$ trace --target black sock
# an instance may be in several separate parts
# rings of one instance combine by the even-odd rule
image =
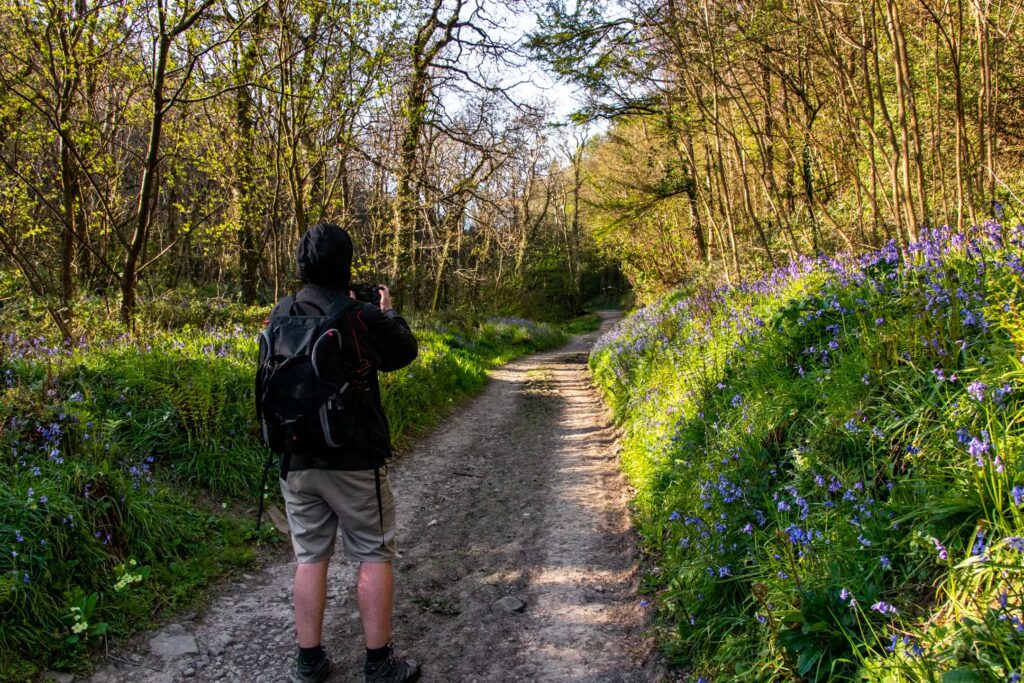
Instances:
[[[304,648],[300,647],[298,657],[299,662],[305,665],[315,666],[326,656],[320,644],[315,646],[308,648]]]
[[[366,648],[366,655],[367,663],[372,664],[378,663],[386,660],[390,653],[390,644],[374,649]]]

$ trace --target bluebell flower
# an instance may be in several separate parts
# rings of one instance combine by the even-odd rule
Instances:
[[[1011,494],[1014,500],[1014,504],[1019,508],[1024,502],[1024,488],[1019,485],[1015,485],[1011,490]]]
[[[980,381],[974,381],[968,385],[967,390],[972,397],[979,402],[984,400],[986,390],[988,389],[988,385]]]
[[[898,610],[890,604],[883,601],[878,601],[871,606],[871,610],[878,612],[881,614],[889,614],[894,615],[898,614]]]

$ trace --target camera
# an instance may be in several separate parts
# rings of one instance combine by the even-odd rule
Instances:
[[[356,299],[378,306],[381,304],[382,290],[380,286],[371,285],[367,283],[353,283],[350,287]]]

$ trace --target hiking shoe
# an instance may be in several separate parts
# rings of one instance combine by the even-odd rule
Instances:
[[[419,679],[421,672],[421,666],[417,662],[410,660],[397,659],[394,655],[393,646],[388,645],[389,651],[387,658],[382,661],[372,664],[367,662],[364,667],[365,679],[366,683],[402,683],[415,681]]]
[[[333,663],[329,657],[324,656],[316,666],[311,666],[297,661],[294,669],[289,679],[291,683],[321,683],[327,679],[331,673],[333,668]]]

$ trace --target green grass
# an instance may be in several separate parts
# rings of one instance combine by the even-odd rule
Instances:
[[[658,560],[644,584],[664,649],[673,662],[711,681],[1004,681],[1024,668],[1024,472],[1022,413],[1024,385],[1024,292],[1021,233],[990,225],[963,238],[939,231],[902,256],[893,247],[858,259],[804,262],[738,287],[671,296],[631,316],[598,344],[590,364],[624,430],[623,466],[636,489],[635,516],[647,549]]]
[[[0,351],[0,680],[30,680],[42,667],[79,668],[87,665],[87,652],[108,637],[126,634],[151,622],[155,614],[200,601],[203,588],[227,573],[256,562],[256,545],[275,535],[253,530],[251,514],[266,452],[258,441],[252,396],[257,330],[266,309],[171,302],[152,304],[135,336],[116,334],[97,307],[83,304],[78,326],[93,324],[104,333],[72,346],[49,345],[24,333],[33,325],[43,325],[37,310],[13,312],[6,330],[20,325],[22,334],[10,333]],[[485,384],[489,369],[516,356],[559,345],[567,338],[559,329],[522,320],[500,319],[469,322],[453,317],[444,325],[417,324],[420,356],[411,366],[382,376],[382,391],[396,443],[403,444],[436,422]],[[216,325],[195,326],[196,317],[216,321]]]

